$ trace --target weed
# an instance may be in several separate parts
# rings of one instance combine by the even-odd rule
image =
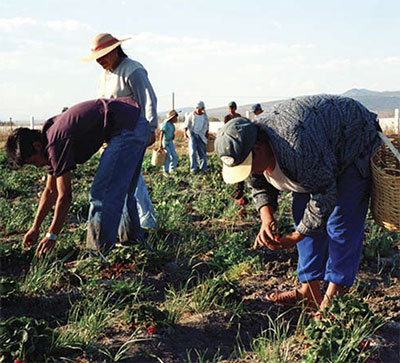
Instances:
[[[345,362],[363,362],[371,355],[371,350],[362,345],[362,342],[370,336],[378,329],[384,325],[384,321],[374,316],[369,309],[367,304],[359,301],[355,296],[347,295],[342,298],[338,295],[333,298],[330,308],[318,319],[313,319],[305,330],[306,341],[305,342],[309,347],[303,358],[305,362],[330,362],[334,363]]]

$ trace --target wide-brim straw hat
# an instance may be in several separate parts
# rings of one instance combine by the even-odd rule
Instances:
[[[172,119],[176,116],[178,116],[178,112],[174,110],[172,110],[168,112],[166,116],[166,119],[164,121],[166,122]]]
[[[88,62],[102,57],[110,52],[119,46],[124,42],[131,38],[127,38],[119,40],[108,33],[102,33],[97,35],[94,39],[91,44],[91,53],[88,55],[80,59],[81,62]]]

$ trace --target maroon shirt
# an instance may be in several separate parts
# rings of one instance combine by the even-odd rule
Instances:
[[[232,119],[235,118],[240,117],[242,116],[238,113],[235,113],[235,115],[233,115],[229,113],[230,114],[227,114],[224,118],[224,123],[226,123]]]
[[[104,142],[109,141],[112,137],[117,135],[122,129],[133,130],[140,115],[140,109],[137,103],[129,97],[114,99],[101,99],[86,101],[73,106],[66,111],[46,121],[42,128],[43,140],[46,155],[49,161],[47,172],[58,177],[68,171],[76,168],[76,164],[80,164],[86,162],[91,156],[97,152]]]

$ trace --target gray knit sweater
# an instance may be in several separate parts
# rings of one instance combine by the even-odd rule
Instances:
[[[309,236],[317,234],[326,228],[326,221],[336,205],[337,193],[337,177],[349,166],[354,163],[362,176],[366,178],[370,176],[369,160],[381,142],[377,132],[380,128],[377,119],[377,115],[369,111],[358,102],[350,98],[327,95],[317,95],[298,98],[285,101],[276,106],[271,112],[262,115],[254,121],[265,133],[283,173],[289,178],[298,183],[310,193],[310,200],[307,205],[301,222],[296,230],[303,235]],[[271,205],[276,209],[278,192],[273,186],[268,183],[263,175],[259,176],[253,175],[247,180],[258,211],[262,206]]]

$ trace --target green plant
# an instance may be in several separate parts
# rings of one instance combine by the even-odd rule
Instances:
[[[67,325],[60,330],[60,334],[57,340],[57,344],[62,347],[76,349],[81,347],[85,347],[92,341],[99,338],[104,332],[107,327],[111,326],[115,323],[117,318],[115,314],[117,310],[116,304],[111,301],[112,294],[105,294],[100,291],[94,292],[88,291],[82,300],[76,302],[69,311]]]
[[[19,291],[19,284],[15,281],[14,280],[7,277],[1,277],[0,280],[0,295],[2,299],[7,299]]]
[[[31,318],[23,317],[18,318],[14,317],[0,323],[0,341],[1,361],[5,360],[7,361],[18,358],[23,360],[26,359],[34,361],[46,361],[51,356],[55,349],[55,341],[56,335],[53,329],[52,330],[44,320],[36,320]]]
[[[314,362],[330,362],[334,363],[345,362],[364,362],[372,352],[361,343],[370,336],[378,329],[384,325],[384,320],[373,315],[366,303],[360,301],[352,295],[347,295],[342,298],[337,294],[332,300],[330,307],[322,314],[320,318],[312,320],[305,330],[305,334],[306,338],[305,343],[309,346],[303,358],[305,362],[309,363]]]
[[[134,304],[131,308],[130,313],[132,325],[133,323],[135,327],[157,327],[162,326],[160,327],[170,326],[171,322],[168,319],[168,314],[163,310],[159,309],[153,305],[149,304]]]

